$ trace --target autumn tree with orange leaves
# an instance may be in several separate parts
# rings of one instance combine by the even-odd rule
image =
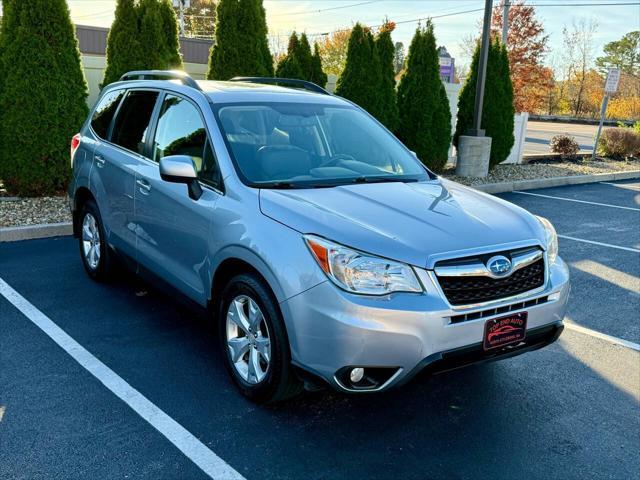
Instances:
[[[517,112],[536,112],[546,109],[549,95],[554,83],[549,71],[542,63],[548,51],[548,43],[549,37],[544,32],[544,28],[541,22],[536,16],[535,7],[526,4],[524,0],[513,0],[509,12],[509,28],[507,42],[507,46],[514,93],[514,106]],[[494,35],[500,36],[502,31],[502,4],[494,8],[492,16],[492,31]]]

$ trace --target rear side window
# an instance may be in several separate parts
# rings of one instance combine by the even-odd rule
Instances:
[[[158,92],[148,91],[138,91],[134,90],[129,92],[124,99],[117,116],[113,130],[111,141],[116,144],[131,151],[144,155],[145,143],[151,116],[158,96]]]
[[[98,137],[105,139],[107,138],[109,127],[116,110],[124,94],[124,90],[115,90],[103,96],[96,108],[91,119],[91,127]]]

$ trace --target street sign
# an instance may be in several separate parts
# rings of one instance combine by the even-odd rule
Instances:
[[[620,69],[616,68],[609,69],[605,84],[604,90],[606,94],[612,94],[617,91],[620,78]]]

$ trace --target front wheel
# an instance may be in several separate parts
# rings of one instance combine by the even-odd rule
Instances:
[[[97,205],[92,201],[88,201],[83,206],[80,214],[79,223],[80,228],[79,237],[79,245],[80,253],[83,265],[88,275],[93,279],[99,281],[104,281],[108,278],[110,264],[109,253],[101,217]]]
[[[257,403],[267,403],[281,401],[294,396],[302,391],[302,384],[295,376],[292,370],[288,341],[284,325],[277,303],[265,282],[256,274],[242,274],[233,278],[223,292],[219,320],[219,334],[226,367],[242,394]]]

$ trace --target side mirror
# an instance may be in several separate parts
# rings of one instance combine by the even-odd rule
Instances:
[[[182,183],[187,185],[188,189],[189,197],[194,200],[198,200],[202,195],[202,190],[198,181],[195,165],[191,157],[184,155],[172,155],[160,159],[159,165],[160,173],[162,180],[173,183]]]

